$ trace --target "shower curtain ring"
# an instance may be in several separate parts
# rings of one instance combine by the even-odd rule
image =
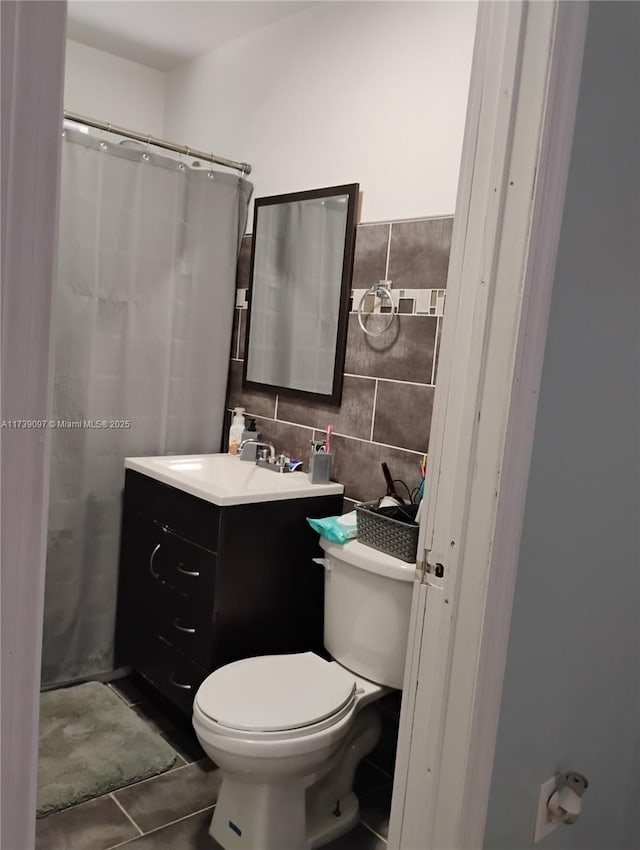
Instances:
[[[147,146],[144,153],[143,152],[142,158],[145,162],[150,160],[149,149],[151,136],[150,133],[147,137]]]
[[[213,163],[214,154],[212,153],[210,154],[211,158],[210,165],[208,173],[208,178],[214,180]]]

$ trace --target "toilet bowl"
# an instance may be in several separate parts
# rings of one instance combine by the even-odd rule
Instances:
[[[233,662],[213,672],[201,685],[194,700],[193,725],[202,747],[222,771],[222,784],[209,833],[227,850],[308,850],[325,844],[352,828],[359,819],[359,804],[353,790],[354,773],[361,759],[377,745],[381,723],[372,703],[401,683],[407,635],[413,566],[354,542],[341,546],[321,540],[325,553],[325,645],[335,660],[329,662],[312,652],[256,657]]]

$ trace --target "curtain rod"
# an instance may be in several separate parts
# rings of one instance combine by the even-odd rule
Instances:
[[[99,121],[64,109],[64,119],[97,129],[109,132],[158,147],[241,171],[245,175],[251,174],[251,164],[234,161],[182,145],[160,139],[148,134],[144,134],[117,126],[110,123]]]

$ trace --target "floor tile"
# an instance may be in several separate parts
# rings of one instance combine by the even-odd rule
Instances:
[[[390,786],[374,792],[363,797],[360,801],[360,815],[362,823],[368,827],[380,836],[386,839],[388,835],[390,812],[391,806],[392,788]]]
[[[208,809],[127,843],[126,850],[221,850],[221,846],[209,836],[209,829],[213,811]],[[360,823],[351,831],[325,846],[323,850],[385,850],[387,844]]]
[[[123,850],[162,850],[221,850],[221,846],[210,837],[209,830],[213,809],[211,808],[145,835],[124,845]]]
[[[36,850],[107,850],[140,834],[111,797],[107,795],[67,809],[37,820],[36,825]]]
[[[220,786],[220,775],[218,769],[207,759],[169,772],[113,793],[114,796],[144,833],[215,804]]]
[[[142,688],[141,689],[134,678],[129,676],[114,680],[108,683],[109,687],[122,699],[130,706],[138,704],[147,698]]]
[[[181,723],[172,718],[161,708],[153,702],[147,700],[136,705],[133,710],[140,716],[174,748],[185,762],[191,763],[207,757],[198,742],[195,733],[187,722]]]
[[[366,795],[383,788],[391,787],[393,781],[388,774],[382,771],[369,761],[365,759],[360,764],[357,769],[354,782],[354,790],[359,799]]]
[[[324,846],[323,850],[386,850],[386,842],[382,840],[367,829],[363,825],[359,824],[354,829],[337,839]]]

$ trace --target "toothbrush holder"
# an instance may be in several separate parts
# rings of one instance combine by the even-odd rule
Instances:
[[[323,451],[316,451],[311,453],[308,477],[311,484],[321,484],[330,482],[331,460],[331,454]]]

